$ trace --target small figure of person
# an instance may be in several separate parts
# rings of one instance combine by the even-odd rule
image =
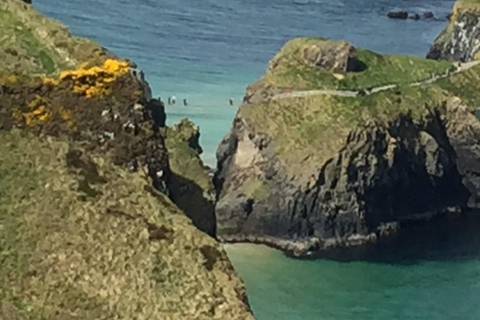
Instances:
[[[229,101],[230,106],[233,106],[234,103],[233,98],[230,98]]]
[[[188,104],[187,99],[183,99],[183,104],[184,106],[188,106]]]
[[[176,97],[174,95],[173,97],[172,95],[171,100],[172,105],[175,105],[176,101]]]
[[[171,102],[171,97],[168,97],[168,105],[169,105],[173,104]]]

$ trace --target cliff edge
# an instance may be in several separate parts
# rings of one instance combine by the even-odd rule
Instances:
[[[72,37],[65,27],[42,16],[32,6],[17,0],[0,1],[0,33],[5,40],[0,46],[0,318],[11,319],[133,319],[253,319],[243,285],[223,250],[215,240],[215,224],[213,187],[199,157],[198,128],[186,120],[170,129],[164,125],[166,117],[163,102],[153,98],[143,73],[132,62],[117,57],[92,41]]]

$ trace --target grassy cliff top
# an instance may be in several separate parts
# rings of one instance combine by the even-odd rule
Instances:
[[[246,119],[247,123],[251,124],[255,132],[266,134],[273,138],[278,155],[290,172],[296,175],[302,174],[306,168],[320,169],[327,160],[334,156],[345,143],[345,139],[354,128],[372,121],[387,123],[401,114],[411,114],[414,119],[421,120],[431,107],[438,106],[449,97],[458,96],[473,109],[480,105],[480,66],[476,66],[464,72],[451,75],[432,84],[414,87],[404,86],[397,89],[385,91],[363,97],[354,98],[325,95],[310,96],[299,98],[280,99],[242,106],[238,116]],[[312,150],[321,150],[321,152],[312,152]]]
[[[336,45],[344,44],[344,42],[334,42],[323,39],[307,38],[300,38],[288,42],[272,61],[276,66],[274,70],[270,72],[257,83],[251,86],[253,90],[271,87],[296,90],[330,89],[347,90],[356,90],[393,84],[403,85],[429,79],[435,75],[444,74],[453,67],[451,63],[443,61],[435,61],[407,56],[397,56],[381,55],[368,50],[356,49],[356,58],[363,66],[364,71],[350,72],[339,75],[329,71],[306,64],[302,54],[310,47],[314,46],[327,49]]]
[[[244,303],[245,295],[242,283],[237,277],[225,253],[216,242],[196,229],[188,218],[164,195],[153,191],[145,177],[139,174],[131,174],[106,161],[68,143],[51,139],[39,139],[24,132],[14,131],[10,133],[0,132],[0,171],[2,178],[0,193],[0,319],[47,319],[51,320],[84,319],[253,319]]]
[[[89,40],[73,37],[67,29],[58,22],[48,19],[37,11],[30,5],[18,0],[1,0],[0,5],[0,69],[2,74],[29,75],[48,75],[55,74],[64,69],[77,69],[83,62],[102,63],[109,54],[98,44]]]

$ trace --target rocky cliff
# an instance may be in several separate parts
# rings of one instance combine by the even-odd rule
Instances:
[[[480,50],[480,1],[474,0],[458,0],[455,5],[451,16],[449,25],[440,35],[435,41],[427,56],[430,59],[441,59],[445,60],[467,62],[478,58],[478,54]]]
[[[0,238],[0,319],[92,319],[109,318],[126,319],[253,319],[243,286],[222,248],[215,241],[214,193],[212,185],[200,159],[199,129],[186,120],[170,128],[166,127],[163,101],[152,99],[150,87],[133,62],[119,58],[91,41],[72,37],[65,27],[42,16],[31,6],[17,0],[0,1],[0,33],[5,40],[0,45]]]
[[[381,56],[365,50],[352,50],[340,43],[332,53],[343,47],[351,54],[339,56],[356,59],[362,70],[336,70],[308,63],[304,54],[313,46],[323,47],[325,39],[299,39],[289,43],[271,63],[282,61],[257,83],[249,87],[247,95],[251,103],[243,104],[235,118],[232,129],[217,150],[218,170],[215,178],[218,200],[216,208],[219,237],[225,241],[266,243],[297,255],[325,248],[363,244],[398,231],[404,222],[427,219],[441,213],[453,213],[467,206],[476,206],[479,188],[477,174],[479,126],[471,111],[479,102],[479,67],[473,64],[469,69],[454,71],[448,63],[404,57]],[[315,50],[325,56],[334,45],[330,43],[326,50]],[[336,65],[347,65],[341,60]]]

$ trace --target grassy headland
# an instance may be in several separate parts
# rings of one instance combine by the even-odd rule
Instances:
[[[451,63],[444,61],[435,61],[407,56],[397,56],[381,55],[368,50],[360,49],[356,50],[356,58],[363,65],[364,71],[348,72],[339,75],[324,69],[314,67],[305,63],[302,53],[311,46],[316,46],[320,48],[326,48],[345,43],[343,42],[334,42],[323,39],[307,38],[300,38],[288,42],[280,52],[274,58],[271,63],[275,64],[275,69],[262,78],[258,83],[252,85],[252,88],[260,88],[273,87],[282,89],[301,90],[329,89],[338,90],[357,90],[394,84],[401,85],[427,80],[436,75],[444,75],[454,67]]]

